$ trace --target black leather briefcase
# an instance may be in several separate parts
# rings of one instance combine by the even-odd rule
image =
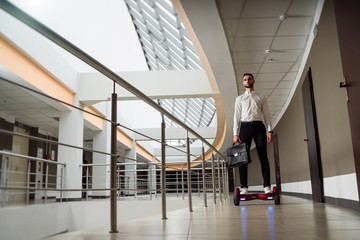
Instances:
[[[236,145],[233,144],[233,146],[227,149],[228,165],[228,166],[233,168],[236,167],[241,166],[241,165],[250,163],[250,160],[249,155],[246,149],[246,145],[244,142]]]

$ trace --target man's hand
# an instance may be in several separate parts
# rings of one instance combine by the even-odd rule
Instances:
[[[236,143],[241,143],[241,141],[238,135],[234,135],[233,142]]]
[[[273,133],[268,133],[267,138],[267,142],[272,142],[273,140]]]

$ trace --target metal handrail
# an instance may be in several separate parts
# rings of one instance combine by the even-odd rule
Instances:
[[[101,73],[121,86],[125,89],[133,94],[140,99],[148,104],[156,110],[164,115],[182,127],[195,136],[207,145],[223,158],[226,159],[220,152],[205,139],[200,135],[184,123],[174,116],[169,112],[159,105],[146,95],[142,92],[129,83],[98,61],[64,38],[29,15],[14,5],[7,1],[0,1],[0,8],[41,34],[45,37],[61,47]]]
[[[14,132],[2,129],[0,129],[0,133],[8,135],[15,136],[24,137],[30,139],[57,145],[65,146],[87,151],[106,155],[113,156],[111,153],[104,152],[87,148],[80,147],[63,143],[52,140],[28,135]],[[120,155],[115,155],[116,157],[120,157],[126,159],[136,162],[140,162],[139,164],[141,163],[149,165],[159,165],[160,168],[162,163],[158,163],[146,162],[142,160],[139,160]],[[85,164],[80,164],[80,166],[88,166]],[[200,163],[197,161],[193,161],[193,163]],[[168,165],[174,164],[172,163],[168,163]],[[111,164],[106,164],[109,165]]]
[[[54,161],[44,159],[35,157],[28,156],[20,154],[4,151],[1,151],[0,149],[0,154],[5,155],[17,157],[21,157],[19,158],[27,160],[28,159],[29,159],[53,164],[66,166],[66,164],[65,163],[61,163]]]
[[[93,152],[101,154],[108,155],[112,156],[112,154],[87,148],[80,147],[72,145],[59,142],[52,140],[47,139],[33,136],[28,135],[10,131],[2,129],[0,129],[0,133],[8,135],[12,135],[16,136],[23,137],[30,139],[39,141],[56,145],[60,145],[62,146],[74,148],[87,151],[89,152]],[[116,154],[115,156],[117,156]]]
[[[36,90],[11,81],[0,76],[0,80],[5,81],[9,83],[25,89],[31,91],[35,93],[66,105],[74,108],[85,113],[90,114],[103,120],[108,122],[113,123],[112,121],[104,117],[98,115],[76,106],[65,102],[59,99],[55,98]],[[114,156],[110,153],[109,153],[88,149],[79,147],[61,143],[59,143],[55,141],[27,135],[18,133],[14,133],[9,131],[4,130],[0,130],[3,133],[10,135],[10,134],[19,136],[24,137],[26,137],[37,140],[50,143],[57,144],[65,146],[72,147],[84,150],[91,152],[94,152],[112,156]],[[124,128],[132,132],[147,138],[160,144],[162,144],[161,141],[141,133],[137,131],[123,125],[119,123],[113,122],[118,126]],[[183,150],[165,143],[166,148],[167,147],[172,148],[180,152],[187,154],[187,152]],[[131,160],[138,161],[124,156],[120,156],[120,157]],[[194,157],[198,158],[200,157],[193,154],[189,154]]]

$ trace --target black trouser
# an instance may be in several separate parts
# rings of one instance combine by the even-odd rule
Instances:
[[[264,187],[270,186],[270,169],[269,162],[267,156],[267,140],[266,129],[264,125],[261,121],[255,121],[251,122],[242,122],[241,124],[239,137],[240,137],[241,142],[245,142],[247,147],[248,153],[250,150],[252,139],[254,140],[261,165],[263,179],[264,181]],[[240,179],[241,187],[248,187],[248,165],[246,164],[239,167]]]

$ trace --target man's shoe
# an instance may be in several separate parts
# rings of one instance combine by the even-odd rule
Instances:
[[[266,186],[264,189],[265,194],[272,194],[273,192],[270,187],[271,186]]]
[[[241,188],[240,196],[241,195],[247,195],[248,193],[248,188],[246,187],[245,187]]]

